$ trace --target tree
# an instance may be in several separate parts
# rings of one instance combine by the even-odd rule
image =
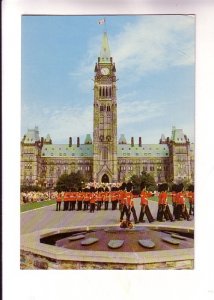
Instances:
[[[78,190],[83,187],[83,186],[86,181],[86,179],[80,171],[77,172],[77,173],[63,174],[58,178],[55,189],[59,192],[64,191],[74,190]]]
[[[136,175],[134,175],[131,177],[131,181],[132,181],[134,187],[133,187],[136,193],[140,193],[141,189],[141,184],[143,183],[149,190],[153,191],[157,188],[154,177],[151,174],[144,171],[143,171],[140,176]]]

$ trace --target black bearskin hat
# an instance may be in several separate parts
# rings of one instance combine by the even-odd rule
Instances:
[[[190,185],[189,185],[187,190],[193,192],[194,192],[194,185],[192,184]]]
[[[182,191],[184,187],[183,183],[181,183],[177,185],[177,192],[181,192]]]
[[[126,188],[126,183],[124,183],[126,182],[122,183],[121,187],[120,185],[120,190],[125,190]]]

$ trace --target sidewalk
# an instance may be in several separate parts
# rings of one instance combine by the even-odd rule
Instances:
[[[20,217],[21,221],[21,234],[30,233],[38,230],[63,227],[99,225],[119,225],[120,213],[119,209],[112,211],[111,208],[111,202],[109,205],[109,210],[105,211],[102,206],[102,211],[95,211],[93,214],[88,211],[56,211],[56,205],[47,206],[42,208],[22,213]],[[172,226],[187,227],[193,229],[194,227],[194,218],[190,221],[185,221],[187,220],[171,222],[170,221],[160,222],[156,221],[150,224],[154,225],[167,225]],[[156,201],[149,201],[149,205],[152,215],[156,220],[158,206]],[[135,199],[135,207],[138,218],[139,217],[140,209],[140,199]],[[137,224],[134,226],[151,226],[145,216],[144,218],[146,222]],[[170,209],[172,212],[172,208],[170,205]]]

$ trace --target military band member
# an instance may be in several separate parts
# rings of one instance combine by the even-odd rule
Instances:
[[[120,222],[124,221],[123,220],[124,214],[126,215],[126,220],[129,221],[130,215],[130,207],[128,206],[127,199],[127,194],[125,188],[126,190],[126,185],[124,182],[123,185],[121,187],[120,199],[121,203],[121,207]]]
[[[103,194],[104,209],[107,210],[108,210],[109,201],[110,193],[109,195],[109,190],[110,189],[106,188],[104,193]]]
[[[68,210],[69,206],[69,196],[68,192],[65,192],[64,195],[64,206],[63,210],[66,211]]]
[[[90,200],[90,196],[89,189],[86,188],[84,191],[84,210],[83,208],[84,212],[86,210],[88,210]]]
[[[75,210],[76,202],[76,190],[74,189],[73,188],[71,193],[70,191],[70,197],[71,205],[71,209],[72,211]]]
[[[97,192],[91,192],[90,201],[90,213],[94,212],[92,213],[94,213],[95,209],[95,204],[96,200]]]
[[[103,199],[102,188],[99,188],[98,190],[98,194],[97,192],[96,196],[97,210],[101,210],[102,203]]]
[[[63,196],[62,193],[58,193],[57,197],[56,206],[56,211],[60,210],[58,211],[60,211],[61,205],[61,203],[63,199],[62,200]]]
[[[189,215],[193,215],[194,217],[194,185],[192,184],[188,187],[187,192],[187,196],[189,203]]]
[[[164,216],[166,220],[170,220],[172,223],[174,220],[174,219],[169,208],[169,206],[167,200],[168,194],[167,196],[168,184],[166,183],[162,183],[164,184],[159,185],[158,189],[159,193],[158,207],[157,220],[161,222],[163,222],[163,216]]]
[[[145,184],[142,184],[141,187],[141,192],[140,196],[141,200],[141,209],[139,217],[139,222],[144,223],[144,214],[146,214],[147,218],[150,223],[155,221],[154,220],[154,219],[149,208],[148,203],[148,198],[152,197],[155,194],[151,192],[146,190],[146,188]]]
[[[76,197],[77,201],[77,211],[81,211],[82,209],[83,196],[82,189],[79,189],[79,192],[78,192]]]
[[[183,190],[184,188],[184,187],[182,183],[177,186],[176,201],[177,207],[176,214],[176,218],[177,220],[181,220],[181,217],[187,220],[188,221],[190,221],[190,217],[188,213],[185,201],[185,194]]]

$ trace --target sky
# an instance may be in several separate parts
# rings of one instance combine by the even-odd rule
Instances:
[[[194,142],[195,96],[195,17],[190,15],[129,15],[125,16],[22,16],[22,25],[21,42],[22,46],[21,73],[22,88],[21,123],[21,135],[26,134],[27,130],[39,126],[40,137],[51,136],[53,143],[67,143],[71,135],[74,142],[78,136],[83,144],[87,132],[93,136],[93,89],[94,67],[100,52],[103,32],[107,31],[111,55],[116,66],[117,74],[118,130],[118,138],[124,133],[129,143],[132,136],[137,140],[140,135],[143,143],[158,143],[162,133],[170,138],[172,127],[181,128],[191,141]],[[99,25],[98,21],[105,17],[106,25]]]

